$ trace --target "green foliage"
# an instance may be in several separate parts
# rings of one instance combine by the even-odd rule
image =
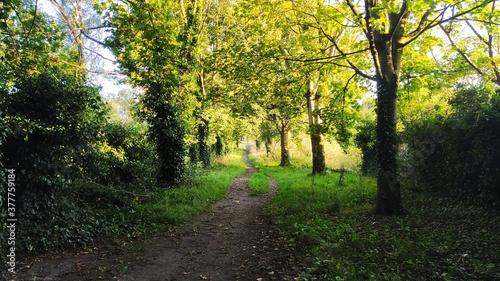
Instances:
[[[249,178],[248,183],[249,186],[252,194],[255,195],[265,194],[265,193],[269,192],[269,185],[268,178],[264,175],[262,173],[256,172]]]
[[[150,131],[150,135],[156,144],[156,151],[158,155],[159,165],[159,178],[160,184],[164,184],[168,187],[175,187],[180,183],[184,175],[185,166],[184,161],[185,154],[184,131],[182,124],[182,122],[171,104],[164,104],[162,108],[159,110],[158,114],[154,120],[150,120],[152,123]]]
[[[427,190],[444,195],[457,196],[466,200],[492,200],[497,202],[500,198],[500,165],[499,158],[500,148],[498,144],[500,120],[500,101],[499,94],[480,87],[472,88],[459,88],[455,97],[449,101],[454,113],[446,117],[432,117],[410,124],[405,133],[408,143],[408,149],[410,157],[406,172],[416,180],[425,184]]]
[[[86,154],[84,159],[85,163],[84,178],[99,184],[107,186],[123,185],[128,186],[133,186],[134,189],[143,190],[151,188],[155,185],[158,172],[158,165],[156,157],[154,153],[154,146],[147,137],[145,125],[132,122],[127,123],[115,122],[110,122],[103,125],[101,140],[93,146],[93,149]]]
[[[60,247],[82,245],[89,242],[94,234],[90,230],[95,224],[94,218],[90,216],[88,210],[78,208],[74,203],[65,199],[65,190],[79,173],[82,168],[84,154],[91,149],[104,118],[105,108],[96,88],[89,86],[84,77],[66,73],[59,68],[47,66],[42,73],[17,77],[9,95],[3,96],[2,109],[5,113],[4,122],[11,132],[7,137],[1,148],[4,166],[16,170],[16,205],[18,212],[18,217],[20,225],[33,225],[33,227],[19,228],[19,251],[43,251]]]
[[[211,170],[202,170],[200,174],[194,175],[190,182],[183,183],[178,189],[151,189],[145,192],[138,191],[130,192],[102,187],[93,187],[94,195],[84,197],[88,205],[94,205],[94,210],[106,217],[108,224],[107,233],[112,235],[121,236],[125,234],[129,236],[136,236],[163,231],[173,225],[187,222],[207,209],[213,203],[219,200],[224,196],[234,177],[245,173],[245,167],[241,159],[241,150],[216,159]],[[79,188],[80,192],[88,192],[89,185],[84,188]],[[101,203],[95,207],[95,198],[101,198]],[[79,194],[77,198],[83,198]]]
[[[374,121],[369,121],[367,120],[357,126],[358,133],[357,134],[354,141],[357,147],[361,148],[362,155],[361,172],[366,175],[376,175],[377,171],[377,163],[376,140],[376,125]]]
[[[99,96],[96,88],[87,85],[84,78],[65,73],[60,69],[47,67],[44,73],[18,77],[12,89],[12,93],[4,97],[2,106],[5,113],[4,121],[12,132],[6,140],[2,147],[5,164],[19,171],[20,185],[23,190],[43,194],[50,194],[51,189],[67,180],[67,175],[72,172],[76,172],[84,151],[88,150],[96,137],[105,112],[104,105]]]
[[[352,174],[346,174],[344,185],[338,184],[338,173],[331,173],[323,177],[308,177],[309,169],[282,168],[268,165],[260,160],[257,164],[264,174],[274,177],[277,181],[280,191],[274,198],[267,211],[284,232],[290,243],[295,243],[296,252],[301,254],[298,258],[306,264],[300,276],[301,280],[493,280],[500,278],[500,257],[498,237],[500,217],[496,212],[450,200],[445,200],[420,193],[416,193],[405,190],[403,197],[412,199],[407,201],[406,208],[411,215],[395,217],[374,216],[371,211],[376,195],[375,179]]]
[[[159,161],[159,182],[168,187],[173,187],[180,183],[184,173],[184,165],[186,121],[193,110],[192,101],[189,96],[182,97],[188,86],[183,83],[182,71],[186,68],[185,61],[177,59],[181,53],[181,43],[176,33],[180,25],[172,15],[175,3],[162,1],[144,2],[129,1],[126,5],[110,3],[109,9],[114,12],[107,15],[111,26],[115,27],[110,38],[108,38],[108,44],[118,59],[121,68],[128,76],[132,84],[145,88],[146,92],[141,99],[142,109],[139,113],[140,117],[150,125],[149,135],[155,143]]]
[[[29,225],[32,227],[22,227],[18,228],[16,246],[17,251],[21,254],[30,252],[32,254],[55,250],[86,246],[90,246],[96,238],[104,234],[104,227],[105,221],[94,213],[92,209],[80,206],[75,201],[69,200],[65,190],[60,189],[52,195],[41,195],[33,193],[28,193],[23,196],[23,206],[18,215],[18,219],[19,225]]]

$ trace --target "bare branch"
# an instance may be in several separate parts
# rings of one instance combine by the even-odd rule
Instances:
[[[86,71],[89,73],[97,74],[102,75],[119,76],[125,76],[126,74],[121,72],[107,71],[103,71],[93,70],[87,69]]]
[[[486,76],[487,76],[479,67],[474,64],[464,51],[459,48],[456,44],[451,36],[450,31],[446,30],[441,23],[439,26],[443,31],[447,37],[450,42],[450,43],[464,59],[475,71],[481,75]]]
[[[312,62],[326,60],[330,60],[335,59],[344,58],[347,56],[348,56],[356,54],[363,53],[369,50],[369,48],[365,48],[365,49],[355,51],[347,53],[344,53],[336,55],[328,56],[318,58],[304,59],[300,59],[286,58],[284,59],[290,61],[305,62]]]
[[[34,11],[32,23],[29,30],[27,34],[27,38],[29,38],[29,36],[30,36],[35,24],[38,8],[38,0],[36,0],[35,3],[35,9]]]
[[[443,19],[445,13],[452,5],[447,5],[433,20],[426,24],[424,24],[424,28],[418,29],[408,34],[409,35],[405,36],[411,38],[403,44],[402,43],[403,47],[408,45],[415,40],[421,35],[428,30],[440,25],[457,19],[478,9],[482,7],[486,4],[491,2],[494,0],[487,0],[483,2],[466,10],[453,15],[448,18]],[[426,22],[428,21],[423,21]]]
[[[106,57],[99,53],[89,48],[85,47],[83,48],[90,52],[102,58],[103,59],[108,61],[111,62],[115,63],[117,61]]]
[[[488,45],[488,40],[484,39],[484,38],[476,29],[469,21],[470,20],[465,20],[466,23],[473,32],[481,41],[487,45]]]
[[[59,12],[61,16],[68,26],[69,29],[71,33],[72,33],[76,43],[79,55],[79,62],[82,66],[84,63],[83,46],[83,42],[79,41],[80,36],[77,32],[78,28],[65,12],[63,8],[57,1],[53,0],[49,0]]]
[[[88,35],[83,31],[81,31],[81,34],[88,39],[102,46],[106,47],[110,47],[109,45],[92,37]]]

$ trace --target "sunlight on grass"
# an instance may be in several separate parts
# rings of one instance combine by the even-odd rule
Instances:
[[[238,150],[230,154],[219,157],[214,160],[213,168],[198,176],[194,177],[188,185],[174,189],[164,189],[158,190],[154,200],[146,204],[137,206],[137,216],[149,226],[147,229],[151,231],[151,227],[161,229],[169,226],[183,223],[191,220],[195,217],[209,208],[211,204],[223,198],[232,181],[235,177],[244,173],[246,167],[242,160],[242,151]]]
[[[301,280],[500,280],[500,243],[498,237],[500,230],[500,215],[475,206],[467,206],[460,203],[415,193],[404,188],[403,195],[408,215],[397,217],[384,217],[372,215],[376,194],[376,179],[355,174],[345,174],[344,182],[340,183],[338,173],[330,172],[325,176],[310,176],[310,168],[286,168],[278,167],[275,161],[266,157],[251,155],[250,159],[265,175],[275,178],[278,183],[279,192],[274,198],[267,210],[291,243],[296,243],[296,249],[302,254],[306,264],[301,275]]]

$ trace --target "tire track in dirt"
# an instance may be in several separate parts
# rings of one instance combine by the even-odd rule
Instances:
[[[153,281],[196,280],[292,280],[298,269],[293,266],[293,247],[285,242],[279,235],[279,231],[262,212],[277,190],[277,183],[270,178],[270,193],[254,197],[250,193],[247,182],[251,175],[258,170],[248,162],[248,149],[244,155],[244,161],[247,167],[246,173],[234,179],[231,186],[223,199],[214,204],[210,209],[194,221],[179,227],[167,236],[144,242],[138,246],[143,250],[132,257],[106,253],[94,253],[90,255],[63,257],[33,265],[24,275],[31,280],[35,276],[40,280],[54,281],[63,280],[95,280],[96,276],[88,276],[85,272],[93,272],[103,265],[115,269],[97,276],[100,280],[120,280],[124,281],[147,280]]]

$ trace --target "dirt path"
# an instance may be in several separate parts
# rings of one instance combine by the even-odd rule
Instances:
[[[104,280],[121,280],[125,281],[146,280],[161,280],[169,281],[178,280],[293,280],[298,271],[293,267],[292,255],[293,247],[287,244],[279,235],[276,226],[272,225],[268,217],[262,214],[262,210],[276,192],[276,182],[270,178],[270,192],[262,196],[252,196],[249,192],[247,181],[256,170],[248,161],[246,152],[243,158],[247,166],[247,173],[233,180],[232,185],[223,199],[212,206],[211,209],[192,222],[178,228],[164,237],[142,242],[134,242],[116,252],[104,251],[97,251],[87,254],[66,254],[60,257],[33,263],[29,269],[21,271],[18,280],[33,280],[34,275],[39,280],[53,281]]]

